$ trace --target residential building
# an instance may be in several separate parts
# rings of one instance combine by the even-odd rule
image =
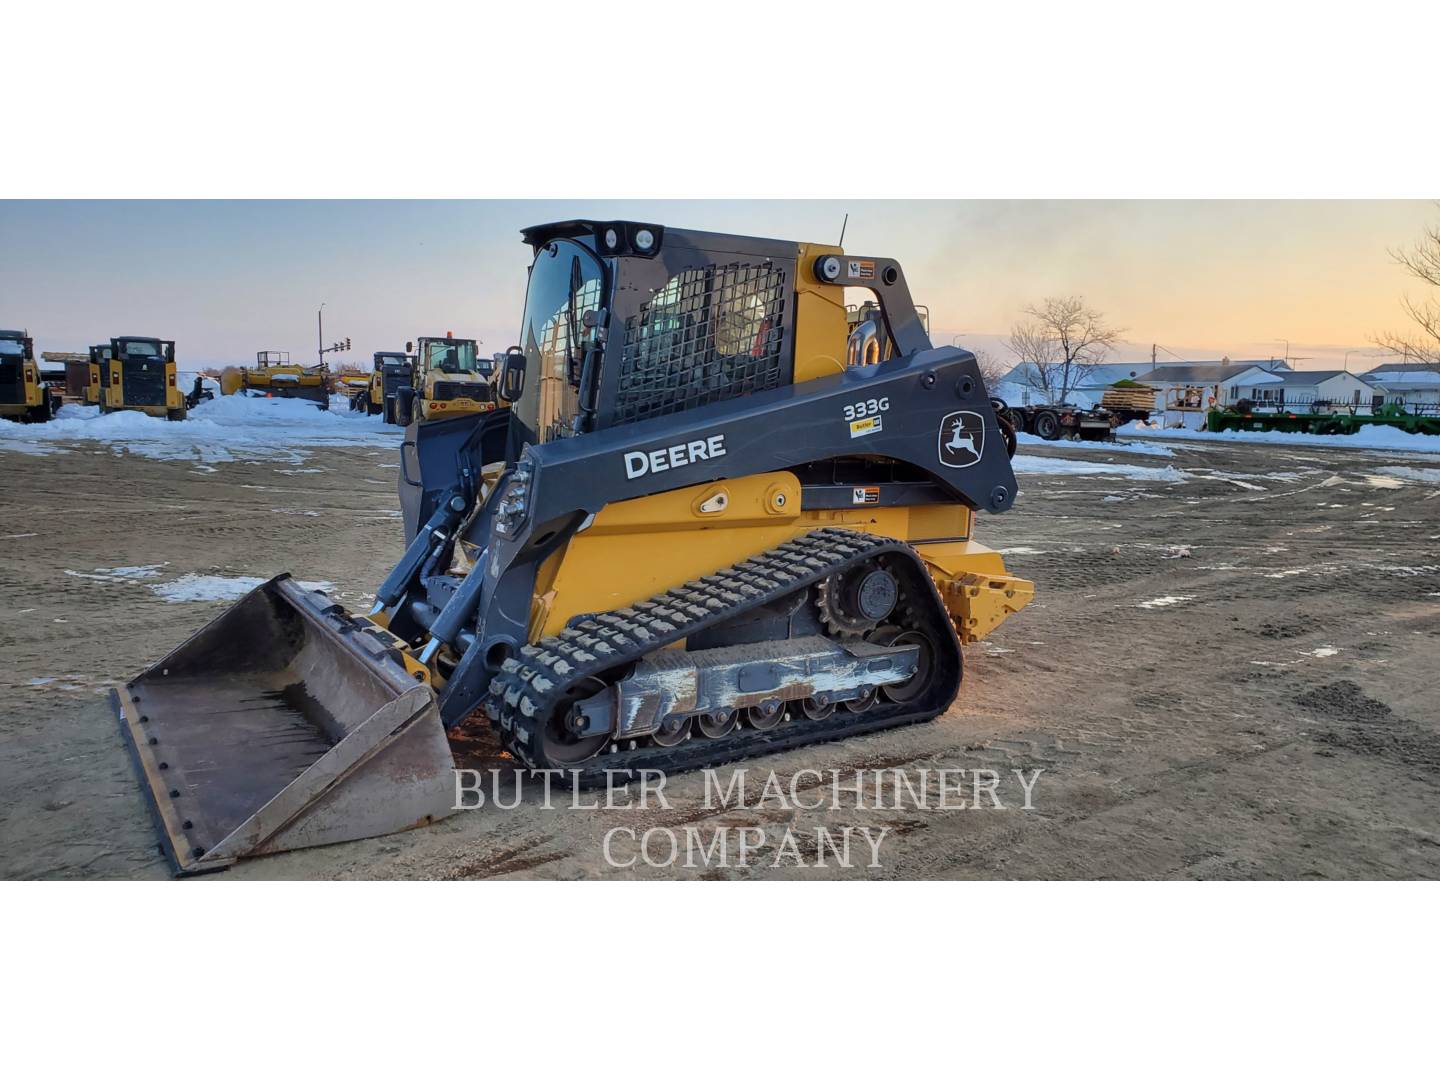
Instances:
[[[1410,410],[1419,409],[1429,411],[1440,409],[1440,363],[1386,363],[1363,374],[1362,378],[1374,388],[1377,397],[1383,397],[1383,404],[1399,404]]]
[[[1283,385],[1283,377],[1290,369],[1283,361],[1232,361],[1226,358],[1216,362],[1179,363],[1159,365],[1142,372],[1135,380],[1156,388],[1155,410],[1165,427],[1203,428],[1207,412],[1213,405],[1230,403],[1246,398],[1253,400],[1262,395],[1262,388],[1277,388]]]
[[[1243,387],[1231,385],[1223,404],[1233,406],[1243,399],[1249,399],[1256,411],[1350,411],[1370,413],[1375,395],[1374,388],[1357,375],[1341,370],[1301,370],[1279,372],[1280,382]]]

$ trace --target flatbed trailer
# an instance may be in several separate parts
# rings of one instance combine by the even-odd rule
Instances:
[[[1096,407],[1085,409],[1069,404],[1047,405],[1005,406],[1007,416],[1017,433],[1028,433],[1050,441],[1066,438],[1090,441],[1112,440],[1115,427],[1119,426],[1119,418],[1107,409]]]

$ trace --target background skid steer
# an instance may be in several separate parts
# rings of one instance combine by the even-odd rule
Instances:
[[[932,346],[897,263],[822,247],[621,222],[568,221],[525,230],[534,254],[519,344],[505,353],[493,388],[502,408],[410,424],[401,450],[400,493],[407,548],[360,617],[282,577],[266,584],[116,695],[116,706],[177,866],[193,872],[251,855],[394,831],[445,815],[454,795],[446,732],[488,723],[504,752],[522,767],[571,770],[582,785],[630,768],[689,769],[934,718],[957,696],[963,675],[962,645],[979,640],[1032,599],[1033,585],[1007,574],[1000,555],[974,540],[975,512],[1009,510],[1016,494],[1010,451],[972,353]],[[845,288],[871,289],[885,333],[861,350],[848,337]]]

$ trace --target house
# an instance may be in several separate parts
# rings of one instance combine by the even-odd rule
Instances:
[[[1209,408],[1217,404],[1230,404],[1243,399],[1257,401],[1260,397],[1275,393],[1283,383],[1283,376],[1291,373],[1284,361],[1232,361],[1227,358],[1217,362],[1177,363],[1158,365],[1141,372],[1135,380],[1156,389],[1156,413],[1164,415],[1163,426],[1202,429]]]
[[[1374,388],[1358,376],[1342,370],[1279,371],[1281,382],[1252,386],[1253,393],[1247,395],[1238,387],[1232,387],[1225,404],[1232,405],[1247,396],[1257,411],[1289,410],[1296,412],[1321,411],[1332,412],[1341,411],[1370,412],[1375,395]]]
[[[1362,379],[1373,388],[1376,397],[1383,397],[1383,404],[1400,404],[1408,409],[1425,408],[1428,412],[1440,408],[1440,363],[1389,363],[1380,365],[1363,374]]]

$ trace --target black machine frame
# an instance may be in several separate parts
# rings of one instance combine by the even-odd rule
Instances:
[[[393,609],[391,628],[403,638],[429,633],[434,648],[445,642],[462,654],[440,695],[442,718],[453,725],[472,710],[497,667],[525,643],[537,566],[607,504],[728,478],[787,469],[815,478],[815,465],[846,460],[851,472],[883,484],[881,505],[959,502],[975,510],[1003,512],[1012,506],[1017,486],[1001,431],[974,355],[964,349],[932,346],[897,263],[889,259],[821,256],[813,271],[823,281],[872,289],[894,346],[893,358],[794,384],[793,298],[800,245],[627,222],[570,221],[525,230],[524,237],[537,254],[557,238],[585,243],[605,264],[604,309],[586,323],[611,332],[593,334],[585,368],[597,382],[586,437],[541,440],[509,409],[412,426],[402,447],[401,494],[409,551],[376,594],[380,605]],[[625,407],[620,376],[626,336],[614,329],[645,315],[645,304],[678,275],[740,260],[774,268],[782,274],[787,305],[781,317],[780,383],[633,422],[617,422]],[[491,549],[463,580],[431,572],[462,521],[464,540]],[[494,492],[471,517],[482,468],[501,461],[506,466]],[[815,481],[804,488],[805,506],[826,506],[835,485]],[[855,428],[857,410],[881,424]],[[652,241],[646,250],[636,250],[644,229]],[[888,412],[905,422],[882,423]]]

